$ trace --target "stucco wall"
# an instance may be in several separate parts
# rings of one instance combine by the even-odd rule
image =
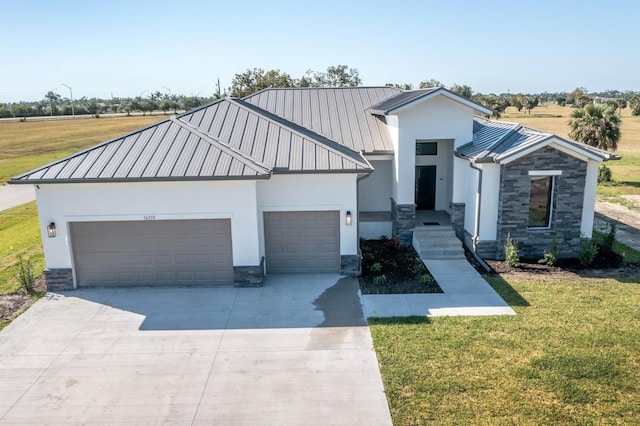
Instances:
[[[550,146],[547,146],[501,167],[500,194],[498,216],[497,258],[502,258],[505,237],[508,231],[512,238],[519,242],[520,258],[541,258],[545,249],[548,249],[552,238],[556,236],[558,247],[563,257],[574,257],[579,244],[587,169],[587,162],[567,154]],[[528,229],[528,211],[530,188],[530,171],[558,171],[562,173],[555,177],[555,186],[553,196],[553,206],[550,229]]]
[[[77,221],[167,220],[176,219],[202,219],[231,218],[233,240],[233,265],[258,265],[260,261],[255,181],[218,181],[214,182],[175,182],[121,183],[41,184],[36,193],[47,269],[72,268],[72,260],[67,223]],[[47,238],[46,227],[50,222],[55,222],[57,231],[56,238]]]
[[[340,247],[341,255],[354,255],[358,254],[357,215],[357,174],[290,175],[275,175],[269,180],[257,182],[257,196],[258,222],[260,241],[260,255],[263,256],[265,252],[264,241],[264,233],[263,212],[268,211],[293,211],[336,210],[340,211]],[[346,211],[352,211],[352,226],[347,226],[345,220]]]
[[[398,154],[396,160],[397,168],[393,191],[397,204],[410,204],[414,202],[415,192],[415,167],[416,163],[415,148],[415,141],[419,139],[443,140],[448,139],[453,140],[454,148],[471,141],[473,134],[473,113],[472,109],[442,96],[438,96],[420,104],[406,108],[398,112]],[[453,201],[464,202],[462,195],[456,198],[456,181],[464,178],[457,176],[455,168],[465,163],[454,162],[452,189],[454,194]],[[463,190],[458,188],[460,195]]]
[[[368,159],[374,168],[374,172],[364,178],[359,180],[358,185],[358,203],[359,211],[365,211],[369,212],[378,211],[390,211],[391,207],[390,203],[392,182],[393,166],[393,159],[383,160],[374,160]]]

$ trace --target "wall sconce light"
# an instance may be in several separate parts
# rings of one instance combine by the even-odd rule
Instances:
[[[347,226],[351,226],[352,222],[352,216],[351,211],[347,211],[345,216],[346,224]]]
[[[56,226],[54,222],[51,222],[47,227],[47,234],[49,238],[53,238],[56,237]]]

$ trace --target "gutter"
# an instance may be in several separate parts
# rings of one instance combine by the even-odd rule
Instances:
[[[481,193],[482,185],[483,173],[482,169],[476,166],[470,162],[470,167],[475,170],[477,170],[479,174],[479,178],[478,182],[475,213],[474,234],[472,238],[473,250],[477,253],[477,246],[479,239],[479,232],[481,213]]]

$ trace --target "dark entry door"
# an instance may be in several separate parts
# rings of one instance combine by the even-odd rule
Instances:
[[[419,210],[435,210],[436,179],[436,166],[416,166],[416,173],[415,196],[416,208]]]

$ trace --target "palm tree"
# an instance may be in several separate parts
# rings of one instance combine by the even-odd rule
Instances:
[[[606,150],[610,149],[616,151],[621,134],[619,127],[620,117],[615,114],[612,108],[601,105],[590,104],[583,109],[575,110],[572,114],[572,119],[568,122],[569,132],[569,136],[573,139],[591,146]]]

